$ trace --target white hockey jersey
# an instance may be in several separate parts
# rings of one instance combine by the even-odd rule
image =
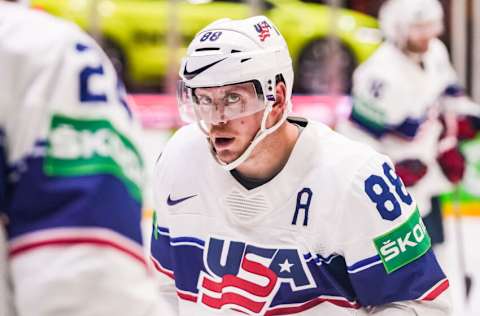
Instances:
[[[13,308],[13,304],[11,286],[9,278],[7,259],[8,250],[7,249],[6,235],[0,218],[0,316],[10,316],[14,315]]]
[[[159,298],[149,274],[144,256],[140,226],[141,214],[143,163],[135,142],[138,126],[124,99],[122,88],[108,59],[91,38],[74,25],[41,13],[0,1],[0,210],[9,218],[7,227],[10,278],[14,288],[14,301],[18,316],[49,316],[162,315]],[[2,269],[8,265],[1,262]]]
[[[353,80],[353,108],[349,121],[341,122],[337,127],[337,131],[353,139],[368,143],[377,150],[387,155],[395,162],[407,159],[418,159],[428,166],[427,174],[409,190],[416,198],[422,215],[430,211],[430,197],[450,190],[451,186],[443,175],[436,161],[439,150],[439,138],[443,128],[438,118],[439,112],[444,111],[446,104],[453,104],[452,111],[461,108],[461,102],[451,102],[452,99],[463,100],[468,104],[457,83],[456,75],[450,63],[447,50],[441,40],[435,39],[431,41],[429,50],[423,56],[423,68],[410,59],[393,44],[386,42],[364,63],[355,70]]]
[[[448,315],[448,281],[438,264],[430,247],[430,240],[421,220],[415,203],[393,171],[389,159],[362,144],[351,141],[321,124],[290,118],[304,127],[284,169],[270,181],[252,190],[247,190],[229,173],[216,163],[209,151],[206,138],[195,124],[178,131],[166,146],[159,160],[154,184],[156,207],[151,244],[152,261],[178,297],[171,305],[178,305],[180,316],[196,315],[239,315],[243,313],[254,315],[368,315]]]

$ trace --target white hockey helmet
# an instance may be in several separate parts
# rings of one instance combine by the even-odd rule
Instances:
[[[401,47],[405,45],[408,38],[412,33],[417,31],[430,34],[433,37],[440,35],[443,30],[443,18],[444,14],[441,4],[438,0],[387,0],[382,6],[379,14],[380,26],[383,33],[387,40],[392,42]],[[413,27],[420,26],[417,28]]]
[[[228,170],[233,169],[246,160],[259,142],[283,124],[291,110],[291,96],[293,84],[293,73],[292,64],[287,45],[283,37],[271,21],[266,16],[256,16],[242,20],[221,19],[212,23],[199,32],[189,45],[186,56],[182,60],[179,73],[181,79],[177,87],[177,98],[179,109],[182,119],[188,122],[196,121],[203,131],[208,134],[208,125],[217,121],[212,112],[216,111],[214,106],[210,112],[201,105],[195,95],[195,89],[199,88],[216,87],[251,82],[259,99],[255,104],[244,105],[235,111],[231,111],[229,117],[222,119],[226,121],[264,110],[262,122],[258,132],[242,155],[233,162],[226,164],[217,158],[211,146],[215,159]],[[286,108],[280,121],[270,128],[266,128],[266,120],[276,100],[275,89],[276,84],[280,79],[284,81],[286,88]],[[208,111],[211,115],[204,115]]]

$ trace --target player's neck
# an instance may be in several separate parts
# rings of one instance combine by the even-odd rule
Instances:
[[[235,170],[243,176],[252,179],[269,179],[273,177],[281,171],[287,162],[294,147],[300,132],[297,127],[287,121],[276,131],[267,137],[259,144],[252,154],[252,156],[238,167]]]
[[[404,54],[406,54],[409,59],[416,64],[421,68],[424,69],[424,63],[423,61],[424,57],[424,53],[413,52],[406,50],[404,50]]]

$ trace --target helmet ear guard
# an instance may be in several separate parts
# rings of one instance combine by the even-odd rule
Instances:
[[[219,160],[211,147],[214,158],[227,170],[234,169],[248,158],[256,145],[268,135],[272,133],[284,123],[291,109],[291,96],[293,84],[293,72],[292,63],[286,43],[283,37],[269,19],[263,16],[257,16],[242,20],[221,19],[214,22],[199,32],[192,41],[188,48],[186,57],[182,61],[179,73],[181,80],[177,93],[178,106],[183,119],[189,122],[196,121],[204,133],[208,134],[208,126],[199,113],[194,102],[188,101],[194,99],[193,93],[196,88],[221,87],[250,82],[254,84],[257,96],[261,96],[263,115],[259,129],[248,148],[234,161],[227,164]],[[286,88],[286,108],[282,117],[274,126],[267,128],[266,121],[277,99],[276,94],[276,84],[280,81],[284,81]],[[253,114],[245,111],[246,115]]]

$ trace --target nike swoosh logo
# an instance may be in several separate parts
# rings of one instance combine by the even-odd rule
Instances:
[[[173,206],[183,202],[187,200],[196,196],[197,196],[197,194],[188,196],[178,199],[172,199],[170,195],[170,193],[167,199],[167,203],[169,206]]]
[[[228,58],[224,58],[209,64],[208,64],[191,72],[187,71],[187,65],[185,64],[184,70],[183,75],[184,73],[185,78],[189,79],[189,80],[194,78],[198,75],[203,72],[222,61]]]

